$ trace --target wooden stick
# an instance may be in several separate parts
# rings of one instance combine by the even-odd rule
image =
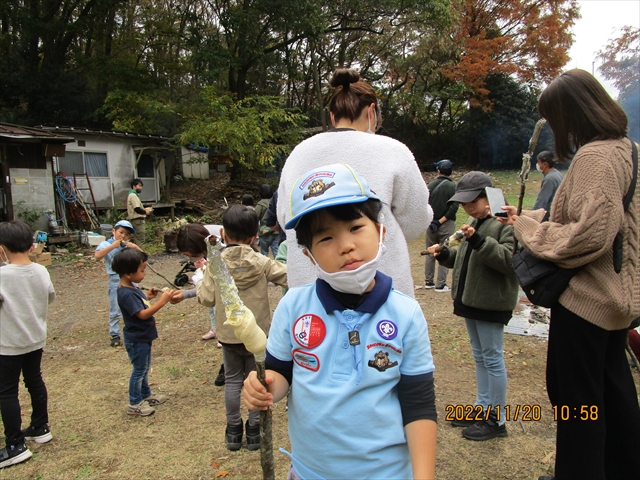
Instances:
[[[539,139],[539,137],[543,128],[546,123],[546,119],[540,119],[536,122],[532,136],[529,142],[528,150],[523,154],[521,171],[519,175],[520,179],[520,192],[518,198],[517,214],[520,215],[522,210],[524,196],[526,188],[525,185],[528,180],[531,164],[531,160]],[[518,245],[517,239],[514,238],[513,254],[517,252]]]
[[[263,480],[274,480],[275,476],[275,471],[273,451],[272,430],[272,412],[270,408],[268,410],[260,412],[260,434],[261,440],[260,444],[261,458],[261,465],[263,472]],[[256,357],[256,363],[257,377],[265,388],[267,388],[265,373],[265,361],[263,357],[260,361],[258,354]]]
[[[179,289],[175,284],[170,281],[163,275],[158,272],[152,267],[147,262],[147,267],[154,273],[164,279],[171,287],[175,289]]]

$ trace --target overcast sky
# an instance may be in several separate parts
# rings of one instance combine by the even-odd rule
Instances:
[[[605,86],[612,96],[617,97],[618,92],[610,83],[604,80],[598,72],[599,62],[596,58],[596,52],[604,48],[609,39],[618,37],[620,33],[620,28],[626,25],[640,28],[640,0],[578,0],[582,17],[578,20],[573,28],[574,38],[574,44],[569,52],[570,60],[565,69],[580,68],[590,72],[594,69],[596,78]]]

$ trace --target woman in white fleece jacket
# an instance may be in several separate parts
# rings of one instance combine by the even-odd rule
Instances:
[[[327,132],[316,135],[302,142],[292,151],[283,168],[279,185],[277,210],[279,224],[284,226],[291,217],[290,208],[290,191],[299,177],[309,170],[330,163],[345,163],[367,178],[371,187],[383,202],[381,221],[387,228],[385,243],[387,250],[381,260],[379,270],[392,277],[395,289],[413,298],[414,292],[410,260],[407,244],[424,234],[432,219],[432,211],[428,201],[429,192],[411,152],[404,144],[387,136],[371,135],[380,126],[381,116],[377,98],[372,87],[361,79],[354,69],[337,69],[329,84],[336,89],[329,106],[332,124],[335,128]],[[297,246],[295,230],[287,230],[287,239],[289,246],[287,260],[289,288],[313,282],[317,277],[315,267]]]

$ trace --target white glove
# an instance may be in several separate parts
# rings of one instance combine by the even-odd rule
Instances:
[[[191,278],[192,283],[195,285],[196,285],[203,279],[204,275],[204,274],[203,270],[199,268],[199,269],[196,270]]]

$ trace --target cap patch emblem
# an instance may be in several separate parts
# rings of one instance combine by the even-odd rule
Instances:
[[[325,184],[323,180],[318,179],[313,181],[308,188],[308,192],[303,196],[303,200],[305,200],[322,195],[331,187],[335,186],[335,181],[328,184]]]
[[[320,363],[318,357],[311,353],[302,351],[297,349],[293,351],[293,359],[295,363],[303,368],[307,369],[314,372],[319,370]]]
[[[381,320],[377,325],[377,332],[382,338],[386,340],[390,340],[394,339],[397,335],[397,328],[395,324],[390,320]]]
[[[398,365],[398,361],[392,362],[389,361],[389,356],[388,352],[380,351],[374,355],[374,359],[368,361],[368,366],[374,368],[380,372],[382,372],[390,368]]]
[[[300,317],[295,321],[292,332],[295,340],[300,346],[307,348],[314,348],[321,344],[325,338],[326,334],[326,327],[323,321],[319,316],[312,314],[308,314]]]

